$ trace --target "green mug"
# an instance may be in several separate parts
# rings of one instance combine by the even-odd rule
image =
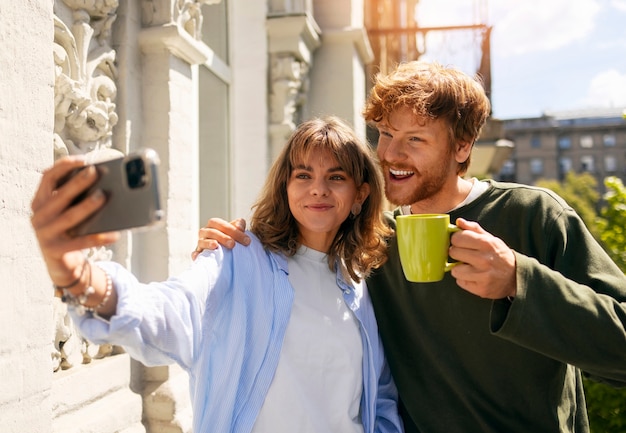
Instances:
[[[450,244],[450,235],[454,232],[461,230],[455,225],[450,223],[450,216],[446,214],[416,214],[412,215],[402,215],[396,217],[396,238],[402,267],[407,280],[413,282],[434,282],[442,280],[445,272],[450,271],[457,263],[448,263],[448,251]]]

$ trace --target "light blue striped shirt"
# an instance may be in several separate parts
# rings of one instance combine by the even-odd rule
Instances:
[[[288,323],[295,291],[288,281],[287,259],[282,255],[266,251],[255,236],[248,232],[252,239],[251,246],[237,245],[233,250],[221,249],[203,252],[187,271],[164,282],[143,284],[119,264],[112,262],[97,263],[111,275],[118,294],[117,314],[107,321],[86,315],[73,317],[85,337],[98,344],[107,342],[123,346],[132,357],[149,366],[178,363],[189,373],[191,398],[194,411],[193,431],[197,433],[222,432],[250,432],[266,396],[279,360],[283,338]],[[371,303],[364,283],[349,285],[337,271],[337,283],[347,305],[354,313],[359,323],[363,349],[363,387],[361,413],[364,432],[397,432],[402,430],[397,408],[397,392],[385,360]]]

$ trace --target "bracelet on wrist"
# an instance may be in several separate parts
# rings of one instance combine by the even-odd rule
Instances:
[[[105,292],[103,297],[97,305],[91,307],[86,305],[90,297],[95,294],[95,290],[92,284],[92,275],[93,271],[91,262],[86,259],[81,271],[81,275],[78,280],[67,286],[61,287],[54,284],[55,294],[61,293],[60,297],[62,302],[75,309],[77,313],[82,316],[87,312],[92,313],[106,305],[112,293],[112,288],[113,286],[111,276],[106,272],[104,272],[106,281]],[[72,294],[69,289],[77,285],[79,281],[81,281],[87,266],[89,269],[89,273],[87,287],[81,294],[77,295]]]
[[[88,260],[89,259],[85,258],[78,278],[69,284],[65,286],[60,286],[53,283],[53,286],[55,291],[55,295],[59,297],[63,296],[65,292],[77,285],[82,279],[84,275],[86,269],[88,265]]]
[[[112,293],[112,286],[113,288],[112,280],[109,274],[105,271],[103,271],[105,275],[106,283],[105,293],[104,296],[101,301],[95,308],[95,310],[98,310],[106,305]]]

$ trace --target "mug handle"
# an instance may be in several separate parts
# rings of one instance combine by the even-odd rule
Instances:
[[[453,224],[450,223],[447,229],[449,234],[450,233],[451,234],[455,232],[461,231],[462,229]],[[449,263],[451,262],[446,262],[444,268],[445,272],[448,272],[460,262],[455,262]]]

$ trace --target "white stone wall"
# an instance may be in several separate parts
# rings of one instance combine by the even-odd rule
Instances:
[[[52,162],[53,95],[52,52],[52,3],[47,0],[31,0],[16,2],[0,1],[0,83],[0,240],[0,268],[2,301],[0,307],[0,429],[4,433],[39,433],[50,432],[51,407],[50,392],[52,382],[50,351],[52,323],[51,291],[33,234],[30,228],[29,213],[31,195],[39,181],[41,170]]]

